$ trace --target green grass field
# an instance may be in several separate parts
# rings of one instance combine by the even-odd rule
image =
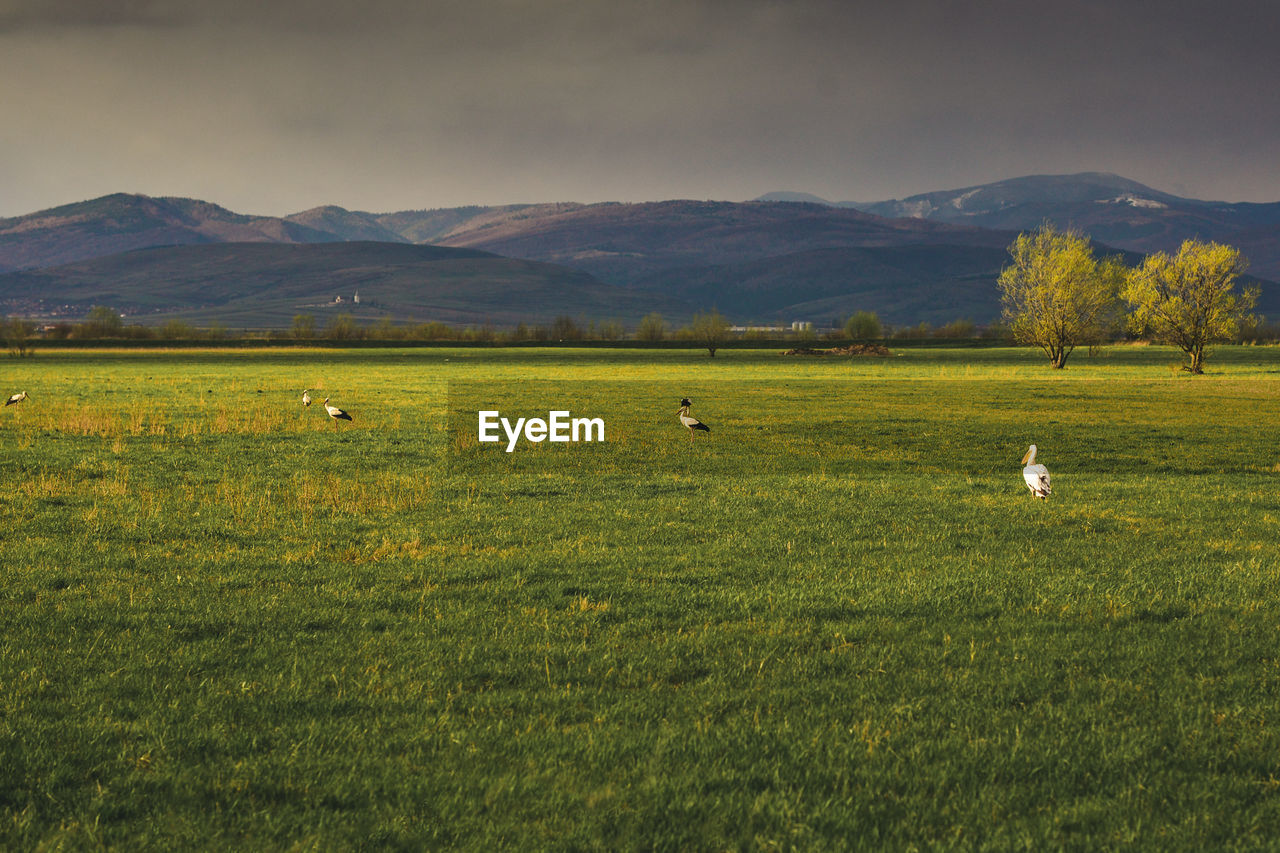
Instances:
[[[1077,356],[1059,373],[1026,349],[908,350],[890,359],[802,360],[767,351],[488,350],[52,351],[0,364],[0,391],[32,396],[0,412],[0,849],[658,849],[1246,849],[1272,846],[1280,817],[1280,461],[1276,457],[1280,348],[1223,348],[1201,378],[1179,374],[1171,350],[1119,347]],[[474,410],[485,401],[524,416],[560,407],[607,421],[604,445],[523,445],[512,454],[474,441]],[[1032,441],[1055,478],[1052,500],[1036,502],[1022,483],[1019,459]],[[338,425],[298,402],[304,386],[350,410],[355,421]],[[714,431],[690,444],[674,413],[683,394]]]

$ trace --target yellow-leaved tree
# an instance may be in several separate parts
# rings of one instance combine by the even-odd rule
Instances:
[[[1117,260],[1095,258],[1087,237],[1072,231],[1058,231],[1048,223],[1032,234],[1022,233],[1009,248],[1012,263],[1002,270],[998,282],[1002,297],[1003,317],[1016,341],[1038,347],[1047,355],[1053,368],[1063,368],[1075,346],[1100,342],[1115,320],[1117,304],[1116,294],[1124,278],[1124,266]]]
[[[1257,302],[1258,294],[1256,287],[1238,293],[1234,288],[1235,279],[1248,267],[1237,248],[1225,245],[1187,239],[1173,257],[1163,252],[1149,255],[1141,266],[1130,272],[1122,294],[1131,307],[1129,328],[1137,334],[1148,334],[1178,347],[1188,356],[1189,363],[1183,368],[1194,374],[1201,374],[1209,343],[1233,339]]]

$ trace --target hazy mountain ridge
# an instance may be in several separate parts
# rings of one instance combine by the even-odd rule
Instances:
[[[442,237],[441,245],[476,247],[513,257],[535,258],[582,269],[606,281],[628,285],[668,270],[747,262],[819,249],[945,243],[959,245],[1007,246],[1013,236],[987,230],[914,220],[889,220],[862,212],[812,204],[773,202],[724,202],[670,201],[648,203],[575,206],[542,215],[511,217],[495,223],[475,218]]]
[[[1119,176],[1107,173],[1082,173],[1071,175],[1047,175],[1027,176],[953,190],[924,193],[903,199],[856,205],[860,209],[880,215],[915,216],[952,221],[997,213],[1026,205],[1072,205],[1084,203],[1098,203],[1131,198],[1167,205],[1188,201]]]
[[[260,242],[305,243],[333,241],[333,234],[280,218],[239,215],[212,203],[193,199],[152,197],[119,193],[88,201],[57,207],[21,217],[0,220],[0,270],[42,268],[139,249],[169,245],[186,245],[217,242]]]
[[[296,224],[330,236],[325,242],[366,241],[404,243],[421,242],[408,239],[397,231],[384,226],[376,215],[360,212],[355,212],[333,205],[326,205],[286,216],[283,221]]]
[[[1102,244],[1142,253],[1175,250],[1186,239],[1193,237],[1236,245],[1250,261],[1252,272],[1266,279],[1280,279],[1280,203],[1234,203],[1183,198],[1107,172],[1068,175],[1037,175],[871,203],[839,202],[832,206],[854,208],[885,217],[905,217],[1013,231],[1030,230],[1049,220],[1060,227],[1076,227]]]
[[[668,312],[676,321],[713,304],[735,320],[812,319],[824,322],[858,309],[874,310],[893,323],[939,322],[964,317],[983,323],[998,316],[997,276],[1016,233],[1048,220],[1090,232],[1101,251],[1170,249],[1191,235],[1240,245],[1258,277],[1280,276],[1280,204],[1232,204],[1181,199],[1114,175],[1089,173],[1071,176],[1035,176],[886,202],[834,205],[799,194],[744,203],[682,200],[642,203],[558,203],[468,207],[375,214],[326,205],[281,218],[243,215],[201,200],[118,194],[0,221],[0,268],[26,270],[0,276],[0,311],[27,310],[38,291],[45,303],[81,304],[86,300],[149,312],[162,305],[176,311],[228,309],[249,317],[254,303],[275,319],[301,298],[287,289],[300,280],[316,291],[346,292],[361,282],[395,282],[383,303],[403,306],[405,319],[440,310],[459,323],[504,317],[536,321],[551,313],[633,320],[650,309]],[[425,243],[547,265],[498,275],[478,262],[456,267],[474,277],[451,275],[449,299],[438,290],[407,296],[412,268],[428,258],[405,256]],[[347,251],[267,252],[252,247],[347,245]],[[204,245],[231,247],[207,254],[157,249],[152,257],[137,249]],[[1264,282],[1263,313],[1280,311],[1275,287]],[[156,261],[166,253],[197,265],[187,272],[174,260]],[[441,281],[441,257],[426,279]],[[207,296],[230,287],[223,303]],[[505,299],[494,295],[503,285],[512,288]]]
[[[377,223],[414,243],[430,243],[471,219],[486,215],[493,211],[509,210],[513,211],[525,208],[531,205],[510,205],[501,207],[473,206],[450,208],[416,210],[376,215]]]

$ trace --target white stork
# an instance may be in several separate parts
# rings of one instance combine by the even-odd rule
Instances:
[[[309,389],[304,389],[302,397],[302,403],[304,407],[308,407],[311,405],[312,399],[309,393]]]
[[[1021,461],[1025,466],[1023,470],[1024,480],[1034,496],[1046,500],[1051,493],[1050,474],[1044,464],[1034,464],[1037,451],[1036,445],[1032,444]]]
[[[28,398],[27,392],[23,391],[22,392],[14,394],[8,397],[4,405],[7,406],[22,402]]]
[[[694,439],[694,432],[699,430],[703,431],[710,432],[710,428],[689,414],[689,409],[691,405],[691,400],[687,397],[681,399],[681,407],[678,412],[679,418],[682,425],[688,428],[690,441]]]
[[[343,420],[352,421],[351,416],[345,411],[328,403],[330,398],[326,397],[323,404],[326,411],[333,420],[336,428],[337,420]]]

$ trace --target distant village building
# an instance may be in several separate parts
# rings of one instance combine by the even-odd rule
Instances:
[[[793,321],[791,328],[793,332],[806,331],[811,331],[813,328],[813,323],[810,321]]]

